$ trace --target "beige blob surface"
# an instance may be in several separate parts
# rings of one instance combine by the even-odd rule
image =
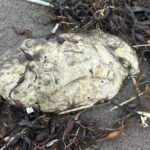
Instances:
[[[23,50],[34,58],[29,64],[29,67],[26,67],[28,63],[23,52],[18,49],[18,52],[12,55],[4,55],[0,62],[0,95],[2,96],[11,103],[19,101],[21,103],[25,106],[32,106],[40,109],[45,112],[59,112],[67,109],[86,105],[95,103],[105,99],[112,99],[118,92],[124,79],[129,75],[133,75],[139,73],[138,62],[135,51],[126,43],[118,37],[105,33],[99,33],[95,30],[87,34],[79,34],[69,33],[63,34],[58,37],[48,41],[44,40],[30,39],[25,40],[21,46]],[[25,79],[19,84],[17,83],[24,73],[26,68]]]

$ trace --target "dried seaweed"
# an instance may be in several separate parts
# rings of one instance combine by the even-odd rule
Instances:
[[[89,144],[93,144],[96,142],[109,140],[117,137],[125,128],[127,124],[127,120],[125,121],[124,117],[120,120],[121,124],[118,123],[116,127],[111,130],[103,128],[95,128],[96,122],[95,118],[85,118],[80,116],[85,114],[81,114],[81,113],[69,115],[61,116],[61,117],[55,114],[45,114],[41,112],[35,111],[36,116],[31,118],[22,108],[22,115],[16,114],[16,112],[19,108],[18,107],[7,104],[2,107],[9,107],[7,112],[5,113],[11,114],[15,114],[15,116],[11,115],[8,119],[12,120],[14,116],[17,120],[12,123],[16,125],[8,132],[8,131],[4,125],[0,126],[0,149],[5,150],[5,149],[9,150],[14,149],[20,149],[20,148],[25,150],[36,149],[67,149],[65,150],[74,149],[78,149],[84,145]]]
[[[133,1],[129,0],[120,0],[122,1],[114,0],[106,0],[108,1],[100,0],[52,0],[51,3],[54,7],[50,7],[51,18],[55,23],[59,23],[62,25],[63,29],[70,30],[78,32],[81,32],[99,28],[105,31],[116,35],[122,38],[129,43],[133,45],[138,44],[143,44],[149,43],[150,35],[150,2],[145,0],[144,1],[136,0]]]

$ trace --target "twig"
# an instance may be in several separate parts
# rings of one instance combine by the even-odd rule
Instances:
[[[135,45],[133,46],[134,48],[139,47],[149,47],[150,45],[150,44],[144,44],[140,45]]]
[[[148,84],[150,83],[150,81],[146,81],[139,83],[139,85]]]
[[[42,0],[26,0],[26,1],[38,4],[45,6],[55,7],[53,5],[48,2],[46,2]]]
[[[66,146],[65,149],[69,148],[74,142],[76,139],[80,129],[80,127],[79,127],[76,132],[75,136],[71,142],[70,141],[69,145]]]
[[[71,109],[64,111],[60,112],[59,115],[62,115],[67,114],[73,112],[74,112],[85,109],[90,108],[94,106],[94,104],[88,104],[90,105],[82,106],[77,108]]]
[[[134,97],[133,97],[118,105],[122,106],[136,99],[138,97],[136,96]],[[108,111],[114,111],[112,110],[118,109],[119,106],[116,106],[112,108]],[[145,93],[143,92],[142,92],[137,95],[140,96],[141,96]]]
[[[16,137],[11,137],[7,143],[1,148],[0,149],[1,150],[5,150]]]
[[[121,108],[122,108],[127,111],[133,114],[138,115],[139,115],[136,111],[128,107],[119,105],[119,104],[112,102],[112,104],[113,104]]]
[[[93,129],[86,127],[79,122],[81,121],[77,121],[76,124],[80,124],[78,125],[84,129],[87,129],[91,131],[93,131]]]
[[[131,78],[136,89],[136,91],[137,99],[136,97],[137,104],[135,105],[140,106],[141,106],[141,100],[139,96],[138,95],[140,92],[140,90],[137,82],[135,78],[136,77],[131,76]]]

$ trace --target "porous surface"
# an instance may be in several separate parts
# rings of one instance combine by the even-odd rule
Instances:
[[[48,40],[50,41],[33,39],[28,39],[23,42],[21,49],[32,56],[33,60],[29,62],[26,58],[24,53],[20,49],[15,53],[11,55],[7,54],[2,55],[3,59],[0,60],[0,95],[11,102],[21,102],[25,106],[32,106],[40,109],[45,112],[57,112],[68,109],[73,107],[77,107],[98,102],[105,99],[111,99],[118,93],[123,81],[129,74],[132,75],[139,73],[137,58],[135,52],[122,40],[112,35],[104,33],[99,33],[95,30],[87,34],[76,34],[70,33],[63,34],[56,38]],[[25,78],[21,83],[17,84],[23,74],[26,69]],[[29,67],[26,66],[29,63]]]

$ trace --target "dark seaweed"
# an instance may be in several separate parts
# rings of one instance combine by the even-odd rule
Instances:
[[[51,3],[52,3],[54,7],[50,8],[52,22],[53,21],[61,24],[63,29],[68,30],[70,30],[78,32],[88,31],[92,29],[96,29],[99,28],[105,31],[116,35],[120,37],[130,44],[132,45],[141,44],[145,44],[149,42],[150,36],[150,1],[144,0],[110,0],[106,1],[102,0],[52,0]],[[144,49],[146,49],[145,46]]]

